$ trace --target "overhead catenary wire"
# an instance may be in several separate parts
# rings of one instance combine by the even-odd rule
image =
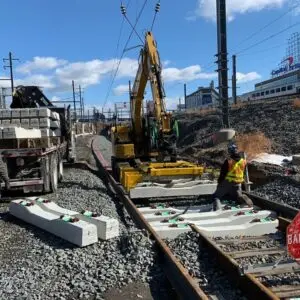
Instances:
[[[125,53],[125,48],[126,50],[133,34],[134,30],[132,29],[130,34],[126,42],[124,47],[120,58],[116,69],[112,80],[109,86],[105,99],[103,107],[105,107],[113,85],[116,77],[118,73],[119,69],[121,63]],[[141,9],[134,25],[134,29],[138,23],[143,12],[148,1],[149,0],[145,0],[143,5]]]
[[[237,55],[238,55],[259,45],[277,36],[298,25],[300,25],[300,21],[299,21],[285,28],[278,32],[267,37],[262,40],[259,41],[240,51],[234,54]]]
[[[246,38],[239,43],[237,47],[238,47],[247,41],[248,41],[258,34],[262,32],[262,31],[275,23],[288,14],[295,9],[300,6],[300,3],[297,4],[293,6],[285,12],[278,17],[268,23],[253,33],[251,34]],[[237,52],[235,51],[230,51],[233,52]]]
[[[134,32],[135,32],[137,36],[143,44],[143,41],[139,34],[138,33],[135,28],[135,25],[134,27],[128,18],[126,13],[126,9],[123,5],[122,3],[121,8],[121,10],[122,14],[129,24]]]

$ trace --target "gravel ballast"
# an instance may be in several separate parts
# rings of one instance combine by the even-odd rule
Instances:
[[[134,231],[132,224],[125,226],[119,216],[115,204],[107,194],[105,187],[100,179],[88,171],[77,169],[69,169],[65,174],[65,178],[56,195],[50,195],[46,197],[53,200],[63,207],[74,210],[89,209],[120,220],[121,236],[112,240],[99,242],[84,248],[78,248],[61,239],[12,217],[7,212],[7,204],[0,204],[0,230],[1,234],[0,245],[0,299],[102,299],[104,293],[111,288],[119,288],[136,281],[150,283],[159,290],[165,278],[162,270],[157,262],[156,252],[151,241],[140,232]],[[167,297],[165,294],[160,297]]]
[[[225,299],[247,299],[242,296],[242,291],[234,287],[232,282],[228,280],[228,275],[221,271],[215,257],[209,253],[208,249],[202,247],[199,243],[199,234],[194,232],[190,232],[179,235],[176,239],[172,240],[167,239],[166,242],[176,256],[187,269],[189,272],[199,283],[200,288],[205,292],[211,295],[221,296]]]
[[[257,195],[270,200],[281,203],[284,203],[299,209],[300,207],[300,187],[299,183],[283,178],[278,178],[271,182],[259,187],[251,192]]]

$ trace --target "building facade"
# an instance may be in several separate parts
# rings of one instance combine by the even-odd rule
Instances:
[[[270,98],[283,97],[285,96],[300,95],[300,33],[294,33],[288,41],[288,45],[286,55],[279,64],[277,68],[271,71],[271,78],[256,84],[255,89],[251,92],[240,95],[238,99],[242,101],[261,100]]]
[[[199,87],[198,90],[186,96],[186,109],[191,109],[204,108],[216,106],[218,102],[219,98],[219,94],[218,93],[214,88],[213,83],[208,87]]]

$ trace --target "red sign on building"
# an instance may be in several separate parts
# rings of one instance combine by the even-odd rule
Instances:
[[[299,212],[294,219],[291,224],[287,227],[286,240],[288,252],[293,258],[300,261],[300,212]]]

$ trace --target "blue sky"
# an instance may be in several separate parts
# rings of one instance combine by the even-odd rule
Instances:
[[[71,79],[84,87],[84,96],[87,106],[101,107],[105,104],[105,109],[112,106],[114,102],[128,101],[128,93],[123,92],[129,81],[134,79],[139,53],[138,48],[125,53],[124,57],[108,97],[107,96],[112,76],[131,29],[126,20],[122,27],[123,17],[120,11],[120,0],[54,0],[50,1],[30,0],[25,1],[13,0],[1,0],[0,37],[1,41],[0,58],[7,57],[10,50],[21,61],[14,65],[16,84],[33,84],[41,86],[49,98],[62,99],[71,96]],[[215,0],[191,0],[181,1],[161,0],[161,9],[157,17],[153,32],[157,41],[161,59],[164,65],[163,73],[168,106],[173,107],[183,95],[183,85],[186,81],[188,92],[192,92],[199,86],[207,86],[212,79],[217,87],[216,66],[214,62],[217,49],[216,41]],[[299,0],[227,0],[228,20],[228,51],[230,56],[294,24],[299,22]],[[278,65],[285,53],[286,42],[291,33],[300,31],[299,24],[285,32],[237,56],[237,69],[239,73],[238,93],[251,90],[256,82],[270,77],[270,71]],[[148,0],[137,28],[140,35],[151,27],[156,0]],[[124,5],[130,3],[127,11],[128,17],[133,24],[145,0],[123,0]],[[249,39],[247,38],[278,17],[276,22]],[[134,34],[128,46],[136,46],[142,43]],[[9,73],[0,68],[0,77],[7,77]],[[122,32],[118,49],[117,44],[121,27]],[[229,75],[231,78],[231,59],[229,65]],[[8,85],[8,82],[0,81],[0,85]],[[150,98],[150,92],[145,97]],[[281,17],[286,11],[290,12]],[[291,10],[298,3],[298,7]]]

